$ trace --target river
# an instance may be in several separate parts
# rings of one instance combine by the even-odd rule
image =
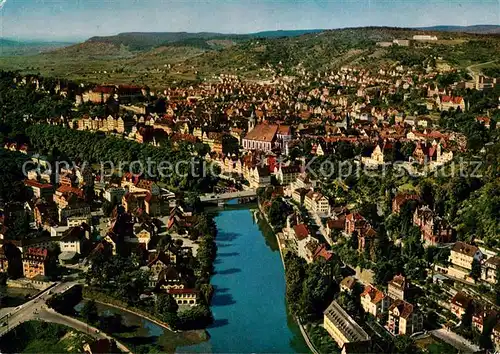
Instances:
[[[200,344],[186,345],[198,341],[192,340],[186,332],[184,337],[175,334],[133,314],[98,304],[99,314],[118,313],[122,315],[126,329],[123,333],[115,333],[118,339],[132,348],[142,344],[158,344],[164,351],[209,353],[310,353],[297,325],[288,313],[285,298],[285,286],[284,271],[275,237],[266,223],[256,224],[250,208],[231,207],[222,211],[218,211],[215,220],[219,231],[216,240],[218,248],[215,264],[215,273],[211,281],[215,288],[212,306],[215,322],[208,330],[211,339]],[[76,310],[81,309],[81,303]]]
[[[219,211],[215,219],[218,230],[216,241],[218,248],[215,264],[215,274],[211,281],[216,290],[211,304],[215,322],[208,330],[211,337],[209,341],[195,346],[178,348],[178,352],[203,352],[232,353],[236,352],[275,353],[309,352],[297,325],[288,313],[285,298],[285,286],[284,271],[275,237],[265,224],[260,227],[254,220],[251,209],[236,208]]]

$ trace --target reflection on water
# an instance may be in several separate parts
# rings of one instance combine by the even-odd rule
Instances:
[[[198,345],[178,348],[177,352],[215,352],[219,353],[238,352],[271,352],[276,353],[309,352],[296,324],[288,314],[285,302],[285,289],[284,272],[275,237],[268,225],[262,225],[262,230],[254,221],[252,211],[248,209],[232,208],[218,213],[216,220],[218,231],[217,239],[218,251],[212,283],[215,289],[212,305],[215,322],[208,330],[211,337],[209,341]]]
[[[294,352],[305,353],[308,349],[296,324],[288,313],[285,301],[285,287],[284,272],[275,237],[268,225],[263,224],[262,229],[256,224],[251,209],[232,208],[217,213],[216,220],[218,231],[217,241],[218,251],[212,283],[215,289],[212,306],[215,322],[209,329],[210,340],[197,344],[188,336],[181,337],[133,314],[98,304],[100,314],[121,313],[125,326],[134,329],[132,333],[125,333],[114,334],[127,345],[148,342],[159,344],[165,352],[232,353],[264,353],[290,353]]]
[[[168,352],[174,352],[178,346],[188,346],[199,342],[199,336],[193,332],[185,332],[178,334],[172,332],[146,319],[144,319],[132,313],[101,304],[97,303],[98,312],[100,316],[110,316],[114,314],[120,314],[122,318],[123,330],[118,333],[113,333],[112,335],[129,347],[132,350],[138,346],[142,346],[146,345],[157,346],[163,351]],[[85,300],[75,306],[75,311],[80,312],[85,302]]]

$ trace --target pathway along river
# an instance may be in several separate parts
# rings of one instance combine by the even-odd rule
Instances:
[[[178,348],[177,352],[252,353],[290,353],[294,352],[305,353],[309,351],[297,325],[287,311],[285,299],[285,282],[284,271],[275,237],[267,225],[255,223],[251,209],[236,208],[219,211],[215,219],[219,231],[216,240],[218,248],[215,264],[215,274],[212,279],[215,290],[212,306],[215,322],[208,330],[211,337],[209,341],[198,345]]]

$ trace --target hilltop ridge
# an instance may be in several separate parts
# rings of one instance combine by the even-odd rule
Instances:
[[[461,32],[444,31],[445,26],[440,30],[382,27],[347,28],[334,30],[273,31],[245,35],[204,32],[196,33],[181,32],[149,33],[134,32],[104,37],[93,37],[84,42],[34,56],[12,57],[7,60],[0,58],[0,68],[56,76],[84,82],[128,84],[146,84],[153,87],[175,82],[190,82],[212,78],[221,73],[237,75],[242,78],[265,80],[276,74],[293,75],[299,71],[327,71],[343,65],[354,65],[360,67],[379,67],[399,63],[409,66],[427,63],[437,58],[457,68],[465,68],[470,65],[486,62],[486,58],[497,57],[500,52],[500,36],[464,32],[468,27]],[[432,42],[417,42],[410,48],[398,45],[386,47],[396,39],[409,39],[422,34],[430,35],[440,39]],[[384,48],[378,43],[387,43]],[[495,30],[491,25],[487,30]]]

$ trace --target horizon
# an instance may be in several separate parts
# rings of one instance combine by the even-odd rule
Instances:
[[[96,36],[108,36],[126,32],[211,32],[229,34],[247,34],[268,31],[287,31],[311,29],[329,30],[334,29],[366,27],[385,27],[414,28],[444,26],[500,25],[500,0],[465,0],[458,3],[448,0],[395,1],[383,0],[343,0],[335,1],[313,0],[304,0],[287,3],[283,0],[252,0],[250,4],[246,1],[214,0],[196,0],[196,6],[179,0],[153,0],[144,5],[137,0],[110,0],[105,2],[91,0],[84,3],[79,0],[2,0],[0,8],[0,38],[15,40],[32,40],[53,42],[68,41],[72,42],[84,40]]]
[[[121,32],[103,35],[99,35],[99,34],[87,37],[71,39],[59,38],[51,39],[31,37],[26,38],[22,37],[6,37],[0,36],[0,39],[28,43],[32,42],[35,43],[68,43],[73,44],[88,40],[95,37],[110,37],[128,33],[190,33],[194,34],[201,33],[210,33],[226,35],[249,35],[268,32],[306,31],[331,31],[349,29],[374,28],[386,28],[414,30],[426,30],[427,28],[448,27],[459,27],[463,28],[470,27],[476,27],[489,26],[500,27],[500,25],[494,24],[473,24],[465,26],[453,24],[438,24],[430,26],[418,27],[407,27],[385,26],[375,26],[371,25],[351,27],[325,28],[305,28],[289,29],[265,30],[254,32],[246,32],[242,33],[236,32],[228,32],[198,31],[194,32],[186,30],[174,31],[133,31]]]

